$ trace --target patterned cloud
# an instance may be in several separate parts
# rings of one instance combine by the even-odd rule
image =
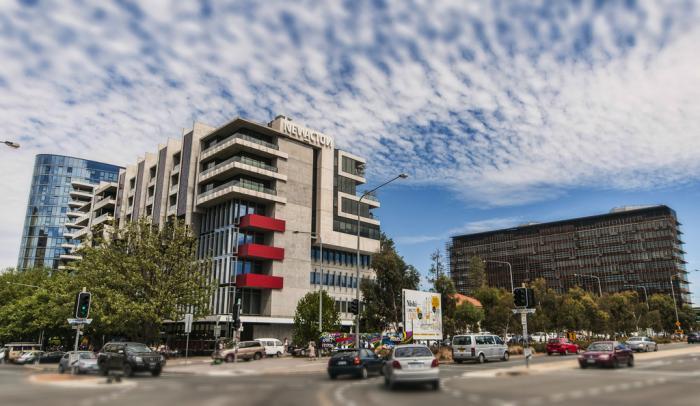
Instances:
[[[415,185],[436,185],[456,192],[470,205],[512,205],[552,198],[575,188],[642,189],[697,181],[700,174],[700,101],[699,7],[695,1],[482,1],[359,1],[171,2],[10,0],[0,3],[0,113],[5,137],[22,143],[21,150],[0,152],[1,185],[7,197],[0,202],[7,219],[0,226],[0,264],[12,265],[16,259],[33,156],[37,153],[62,153],[125,165],[169,137],[176,137],[196,119],[216,126],[238,115],[265,123],[279,113],[334,136],[338,145],[370,158],[370,178],[377,180],[405,170]]]

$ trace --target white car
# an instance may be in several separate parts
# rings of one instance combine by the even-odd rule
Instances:
[[[489,335],[488,334],[476,334],[454,335],[452,343],[452,352],[453,360],[457,363],[461,363],[465,361],[475,361],[482,363],[488,360],[496,360],[509,361],[509,352],[508,347],[501,338],[495,335]]]
[[[284,346],[282,342],[278,339],[274,338],[259,338],[254,340],[260,342],[265,349],[265,354],[268,356],[274,356],[281,357],[284,353]]]
[[[434,390],[438,390],[440,385],[439,376],[439,363],[429,348],[424,345],[409,344],[405,345],[397,345],[392,351],[390,355],[384,364],[383,371],[385,385],[392,390],[397,384],[408,383],[430,384]]]

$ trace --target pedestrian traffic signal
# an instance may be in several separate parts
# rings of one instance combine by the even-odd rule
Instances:
[[[520,288],[515,288],[513,292],[513,297],[514,303],[516,307],[527,307],[527,295],[526,288],[518,287]]]
[[[87,292],[80,292],[78,295],[76,309],[75,313],[75,317],[79,319],[84,319],[88,318],[89,314],[91,297],[91,293]]]
[[[356,298],[349,303],[350,307],[349,312],[356,315],[359,314],[359,302]]]

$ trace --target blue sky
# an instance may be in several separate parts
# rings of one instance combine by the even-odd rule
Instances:
[[[380,216],[386,231],[395,238],[402,254],[424,272],[431,251],[443,245],[451,234],[607,212],[613,206],[664,202],[677,210],[684,228],[689,269],[700,268],[697,203],[700,190],[700,25],[698,1],[366,1],[171,2],[5,0],[0,5],[0,111],[4,137],[21,142],[21,150],[0,149],[0,210],[0,266],[13,266],[16,261],[34,154],[62,153],[125,165],[197,120],[216,126],[238,115],[265,123],[279,113],[334,136],[339,146],[369,158],[369,179],[373,184],[404,170],[411,178],[382,192]],[[691,280],[700,284],[700,272]]]

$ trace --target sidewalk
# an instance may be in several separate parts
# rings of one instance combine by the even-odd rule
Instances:
[[[305,358],[282,357],[284,358],[267,358],[256,361],[240,361],[236,363],[224,363],[217,365],[211,365],[211,357],[207,360],[201,360],[187,364],[182,363],[178,364],[170,363],[166,364],[164,372],[171,373],[212,376],[258,375],[289,374],[325,371],[327,366],[328,358],[320,358],[313,361]]]

